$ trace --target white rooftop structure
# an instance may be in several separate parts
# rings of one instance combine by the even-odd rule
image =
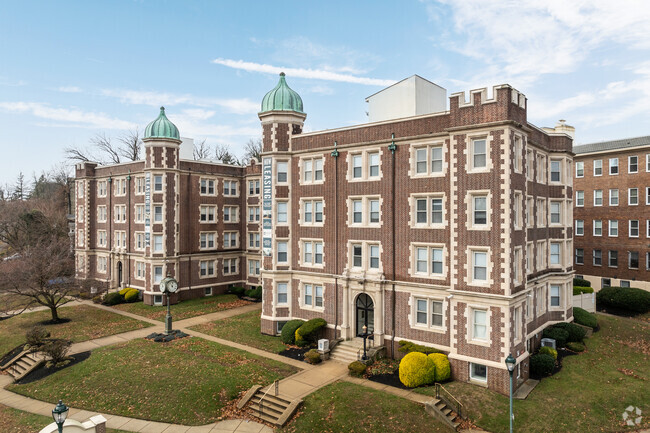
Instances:
[[[369,105],[368,115],[370,122],[375,122],[421,115],[445,111],[447,107],[447,90],[417,75],[413,75],[386,88],[366,98]]]

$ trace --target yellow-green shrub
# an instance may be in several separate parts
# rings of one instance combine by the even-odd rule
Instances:
[[[544,346],[539,349],[539,353],[542,354],[547,354],[553,356],[554,360],[558,360],[557,359],[558,354],[556,350],[551,347],[547,346]]]
[[[449,360],[447,355],[439,353],[432,353],[427,356],[433,361],[435,368],[435,382],[442,382],[450,379],[451,375],[451,369]]]
[[[433,383],[435,379],[435,366],[432,360],[425,354],[417,352],[413,352],[408,354],[401,360],[399,368],[399,377],[401,382],[406,386],[412,388]]]
[[[133,290],[133,289],[129,287],[124,287],[126,288],[121,289],[119,292],[120,295],[124,297],[127,292],[131,290]]]
[[[124,298],[126,302],[135,302],[138,300],[139,296],[139,292],[137,289],[133,289],[131,288],[125,293]]]

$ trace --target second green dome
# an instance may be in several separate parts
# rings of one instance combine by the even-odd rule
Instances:
[[[287,85],[284,72],[281,72],[278,84],[264,96],[261,106],[261,112],[274,111],[291,111],[303,113],[303,103],[301,97]]]
[[[161,107],[159,117],[148,124],[145,130],[144,137],[142,138],[167,138],[180,140],[180,135],[178,129],[166,116],[164,107]]]

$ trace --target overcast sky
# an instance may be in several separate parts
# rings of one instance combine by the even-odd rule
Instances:
[[[576,127],[576,144],[650,134],[650,1],[500,1],[478,0],[448,1],[188,1],[3,1],[0,21],[0,185],[11,184],[21,170],[28,176],[47,170],[64,159],[63,148],[70,145],[86,145],[97,132],[115,138],[133,128],[142,131],[163,104],[182,136],[231,145],[236,154],[247,140],[261,136],[258,113],[262,96],[277,83],[279,71],[286,71],[288,84],[302,96],[307,117],[305,130],[317,130],[367,122],[365,97],[397,81],[417,73],[447,89],[448,94],[507,82],[528,96],[528,120],[538,126],[553,126],[561,118]]]

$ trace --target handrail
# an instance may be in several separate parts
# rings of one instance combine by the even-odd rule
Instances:
[[[268,393],[271,389],[272,388],[270,385],[260,400],[259,404],[259,408],[258,412],[260,416],[263,414],[263,402]],[[277,398],[279,391],[279,381],[277,378],[273,383],[274,393]]]
[[[436,397],[442,400],[456,412],[460,418],[464,419],[462,412],[463,405],[448,391],[439,383],[435,383]]]

